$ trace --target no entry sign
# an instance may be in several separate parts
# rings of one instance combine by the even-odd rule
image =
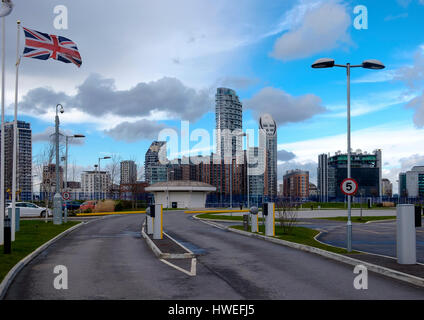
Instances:
[[[342,192],[346,195],[354,195],[358,190],[358,184],[355,180],[351,178],[346,178],[348,179],[343,180],[340,187]]]

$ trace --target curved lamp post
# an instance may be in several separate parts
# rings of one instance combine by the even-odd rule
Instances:
[[[347,72],[347,154],[348,152],[347,161],[347,178],[351,178],[351,134],[350,111],[350,69],[359,67],[368,69],[377,70],[384,69],[385,67],[381,61],[372,59],[366,60],[360,65],[352,65],[348,63],[344,65],[335,64],[335,60],[330,58],[322,58],[317,60],[312,64],[312,68],[319,68],[317,69],[326,68],[339,67],[346,68]],[[351,196],[348,196],[348,210],[347,233],[347,251],[351,253],[352,247],[352,235],[351,212]]]

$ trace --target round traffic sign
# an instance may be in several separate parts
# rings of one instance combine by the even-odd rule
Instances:
[[[64,192],[63,191],[62,196],[64,200],[69,200],[70,199],[70,195],[69,192]]]
[[[351,178],[348,178],[343,180],[340,186],[342,192],[346,195],[354,195],[358,190],[358,184],[355,180]]]

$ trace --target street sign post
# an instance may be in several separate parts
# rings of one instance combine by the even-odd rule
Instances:
[[[346,178],[348,179],[343,180],[340,186],[341,190],[345,195],[350,196],[355,195],[358,190],[358,184],[355,180],[351,178]]]

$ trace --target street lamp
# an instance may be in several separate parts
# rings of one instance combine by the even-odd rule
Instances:
[[[347,161],[347,178],[351,178],[351,139],[350,106],[350,69],[353,68],[360,67],[368,69],[377,70],[383,69],[386,67],[378,60],[371,59],[363,61],[363,63],[359,65],[352,65],[348,63],[344,65],[335,64],[335,60],[328,58],[317,59],[312,65],[312,68],[326,68],[339,67],[346,68],[347,72],[347,154],[348,152]],[[349,194],[348,199],[348,210],[347,233],[347,251],[351,253],[352,247],[352,234],[351,211],[351,197]]]
[[[98,168],[97,166],[98,174],[99,190],[99,199],[97,200],[100,200],[101,187],[100,176],[100,160],[107,159],[111,159],[111,157],[110,156],[106,156],[104,157],[98,158]]]
[[[56,185],[54,198],[53,203],[54,203],[53,216],[53,224],[62,224],[62,208],[60,191],[60,187],[59,166],[60,165],[59,158],[59,125],[60,123],[58,113],[58,108],[60,105],[60,113],[64,113],[64,107],[60,104],[56,104],[55,131],[55,137],[56,159],[56,163],[55,167],[56,175]]]

